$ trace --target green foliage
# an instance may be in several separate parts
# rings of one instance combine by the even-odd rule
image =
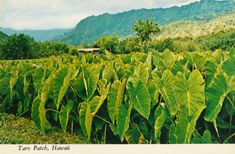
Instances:
[[[6,35],[6,34],[0,31],[0,41],[1,41],[9,36]]]
[[[47,57],[54,55],[59,55],[69,53],[69,47],[66,43],[58,42],[51,42],[48,41],[44,42],[38,42],[34,44],[34,45],[36,49],[35,53],[34,58],[38,58]]]
[[[145,20],[142,20],[140,19],[138,20],[134,23],[132,27],[133,31],[135,31],[136,35],[137,35],[141,42],[142,48],[143,46],[143,51],[146,52],[147,50],[147,45],[148,41],[151,41],[151,36],[158,33],[159,31],[160,33],[160,29],[158,28],[158,24],[154,22],[155,21],[149,19]]]
[[[118,50],[119,40],[117,36],[107,36],[103,37],[97,40],[96,45],[101,48],[102,51],[105,51],[106,50],[112,53],[116,53],[120,52]]]
[[[33,57],[34,45],[33,47],[34,39],[26,35],[22,34],[14,34],[3,40],[3,41],[1,44],[1,53],[2,51],[4,58],[2,59],[28,59]]]
[[[203,37],[199,37],[199,38],[195,40],[200,44],[200,48],[203,50],[214,50],[218,49],[227,50],[227,51],[235,47],[235,30],[225,30],[227,31],[223,31],[216,33]]]
[[[87,143],[226,143],[234,143],[234,133],[235,129],[234,124],[235,109],[234,88],[234,51],[198,52],[191,52],[175,53],[168,50],[163,52],[119,54],[118,55],[110,53],[105,55],[83,54],[76,56],[67,55],[33,60],[0,61],[0,112],[12,113],[32,119],[40,132],[46,134],[51,127],[56,127],[61,128],[64,132],[69,131],[76,133],[85,138]]]

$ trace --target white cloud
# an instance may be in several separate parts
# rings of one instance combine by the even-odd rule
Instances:
[[[92,15],[96,15],[108,12],[109,13],[115,13],[125,11],[132,9],[148,8],[167,7],[186,4],[197,0],[0,0],[0,27],[9,27],[17,29],[37,29],[60,28],[68,28],[73,27],[82,19],[88,16]]]

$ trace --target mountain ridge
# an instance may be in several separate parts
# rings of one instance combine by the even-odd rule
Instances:
[[[194,2],[190,4],[179,7],[176,6],[168,8],[141,9],[137,10],[132,10],[114,14],[105,13],[97,16],[90,16],[82,20],[78,23],[74,29],[62,36],[56,39],[58,41],[62,41],[70,44],[77,45],[83,43],[87,43],[95,40],[103,36],[108,35],[117,35],[123,37],[133,34],[131,27],[135,20],[140,18],[145,19],[150,18],[156,21],[160,25],[165,25],[174,22],[182,20],[209,20],[218,16],[221,15],[233,12],[235,6],[235,2],[230,0],[219,1],[213,0],[203,0],[199,2]]]
[[[64,34],[69,31],[71,30],[69,29],[50,29],[40,30],[34,29],[36,30],[27,29],[17,30],[10,28],[1,28],[0,26],[0,31],[1,31],[8,35],[11,35],[16,33],[19,34],[21,33],[26,34],[32,37],[37,41],[49,41],[54,39],[54,38]]]
[[[0,41],[6,38],[7,36],[8,38],[7,34],[6,34],[1,31],[0,32]]]

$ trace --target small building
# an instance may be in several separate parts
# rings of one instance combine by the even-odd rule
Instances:
[[[99,54],[100,50],[100,48],[79,48],[78,51],[78,53],[94,53]]]

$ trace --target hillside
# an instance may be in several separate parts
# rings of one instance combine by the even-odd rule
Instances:
[[[230,13],[232,14],[228,14],[220,16],[217,18],[205,21],[181,21],[172,23],[162,27],[161,29],[161,33],[157,36],[155,37],[158,39],[170,38],[187,37],[193,37],[204,36],[209,34],[231,29],[235,29],[235,13]]]
[[[54,38],[64,34],[70,30],[71,29],[59,29],[43,30],[16,30],[8,28],[0,28],[0,32],[1,31],[7,34],[7,35],[11,35],[15,33],[19,34],[20,33],[26,34],[32,37],[37,41],[45,41],[54,39]]]
[[[4,39],[8,36],[7,35],[0,31],[0,40]]]
[[[56,40],[65,42],[76,45],[81,43],[85,43],[96,40],[98,38],[105,35],[110,35],[127,36],[133,34],[131,29],[131,25],[139,18],[145,19],[150,18],[154,20],[161,25],[165,25],[173,22],[185,20],[191,20],[195,21],[208,20],[212,19],[220,15],[232,12],[235,7],[235,2],[230,0],[223,1],[209,0],[201,0],[201,2],[195,2],[184,6],[167,8],[147,9],[133,10],[125,12],[114,14],[108,14],[108,13],[96,16],[91,16],[79,22],[75,28],[71,31],[62,36]]]

